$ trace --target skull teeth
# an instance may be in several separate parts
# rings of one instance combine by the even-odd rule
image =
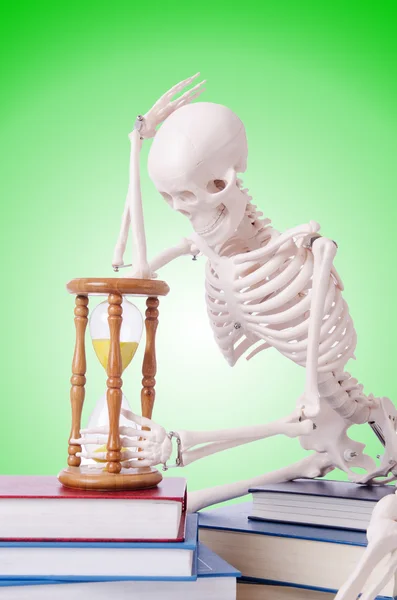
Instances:
[[[213,221],[209,224],[203,229],[198,231],[196,229],[196,232],[200,235],[206,234],[210,232],[215,228],[222,216],[225,212],[226,208],[226,206],[222,204],[218,209],[217,212],[216,216],[214,221]]]

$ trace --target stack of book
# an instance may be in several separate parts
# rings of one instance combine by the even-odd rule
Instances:
[[[360,486],[350,483],[321,480],[300,480],[292,482],[252,489],[253,502],[235,504],[201,512],[199,517],[200,541],[238,569],[243,575],[238,581],[237,600],[331,600],[352,571],[366,548],[366,531],[374,505],[383,496],[395,492],[395,486]],[[395,597],[395,580],[388,583],[379,598],[388,599]],[[371,574],[370,582],[375,580],[378,576],[376,570]]]
[[[236,600],[236,578],[241,574],[198,541],[198,515],[186,515],[186,481],[180,478],[166,478],[154,489],[130,492],[101,492],[74,490],[63,487],[55,477],[1,476],[0,481],[0,597],[8,600],[53,599],[61,600],[73,597],[96,600],[112,598],[112,600],[165,600],[178,598],[224,600]]]

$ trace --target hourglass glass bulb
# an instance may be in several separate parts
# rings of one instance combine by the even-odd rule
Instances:
[[[122,362],[122,372],[129,365],[137,349],[141,338],[143,327],[143,319],[141,314],[137,307],[124,298],[121,306],[123,310],[122,317],[122,322],[120,334],[120,347]],[[90,318],[90,332],[94,349],[100,363],[107,370],[110,345],[110,331],[108,321],[108,302],[101,302],[93,311]]]

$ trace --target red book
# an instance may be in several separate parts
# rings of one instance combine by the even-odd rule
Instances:
[[[132,491],[103,492],[79,490],[64,487],[55,476],[16,476],[0,476],[0,540],[100,541],[184,541],[186,505],[186,480],[182,478],[164,478],[156,488]]]

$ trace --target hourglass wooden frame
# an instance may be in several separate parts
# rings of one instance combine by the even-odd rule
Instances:
[[[151,418],[155,399],[155,377],[157,369],[155,341],[159,314],[158,308],[159,304],[158,296],[166,296],[170,290],[166,282],[155,280],[111,278],[81,278],[70,281],[66,286],[69,293],[76,295],[75,301],[74,318],[76,337],[72,366],[71,389],[70,393],[72,420],[68,451],[68,466],[59,473],[58,478],[63,485],[75,488],[101,490],[130,490],[154,487],[162,480],[162,476],[155,468],[147,467],[126,469],[121,466],[121,448],[119,428],[120,411],[122,400],[122,361],[120,345],[120,334],[123,316],[122,304],[123,296],[146,297],[145,327],[146,333],[146,342],[142,368],[142,379],[141,402],[142,416]],[[80,438],[81,420],[85,395],[86,373],[86,353],[85,336],[88,320],[90,295],[101,296],[108,295],[108,319],[110,335],[110,345],[107,369],[107,401],[109,416],[109,433],[107,445],[106,469],[97,471],[81,464],[81,458],[75,455],[83,450],[80,445],[71,444],[70,440]]]

